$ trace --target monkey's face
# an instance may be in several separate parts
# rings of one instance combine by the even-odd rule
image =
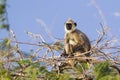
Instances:
[[[75,30],[76,28],[76,23],[66,23],[65,26],[65,31],[67,32],[71,32]]]
[[[66,23],[66,28],[67,30],[71,30],[72,28],[72,24],[70,23]]]

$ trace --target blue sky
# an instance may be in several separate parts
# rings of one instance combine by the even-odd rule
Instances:
[[[53,41],[48,35],[45,30],[43,26],[44,25],[48,28],[51,33],[52,34],[57,38],[63,39],[64,35],[64,23],[69,17],[73,19],[78,25],[77,28],[87,34],[91,41],[97,38],[98,32],[97,34],[96,29],[100,30],[101,29],[100,22],[105,22],[106,27],[107,26],[109,26],[110,30],[109,32],[110,35],[114,35],[118,38],[119,38],[120,32],[120,0],[8,0],[7,2],[8,6],[7,8],[8,12],[8,16],[11,29],[14,31],[17,37],[18,41],[27,42],[32,42],[32,38],[31,38],[24,32],[27,31],[37,34],[42,34],[45,40],[49,43]],[[33,47],[24,47],[21,44],[21,49],[24,48],[23,50],[25,50]],[[96,3],[94,4],[93,2],[95,1]]]

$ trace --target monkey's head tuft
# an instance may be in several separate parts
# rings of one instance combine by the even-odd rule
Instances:
[[[65,25],[65,31],[67,32],[71,32],[75,30],[77,25],[73,20],[69,18],[66,22]]]

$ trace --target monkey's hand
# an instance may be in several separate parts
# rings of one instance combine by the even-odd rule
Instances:
[[[68,57],[68,54],[63,53],[62,52],[61,57],[66,57],[64,58]]]
[[[69,58],[74,56],[73,53],[73,52],[66,53],[65,50],[61,55],[61,57],[65,57],[65,58],[69,57]]]
[[[60,56],[62,57],[66,57],[64,58],[68,57],[68,53],[67,55],[65,49]]]

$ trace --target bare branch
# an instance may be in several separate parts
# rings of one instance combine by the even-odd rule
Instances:
[[[11,29],[10,31],[12,35],[13,40],[14,38],[16,48],[16,52],[20,55],[21,59],[23,59],[23,57],[22,53],[19,49],[16,37],[13,31]]]

